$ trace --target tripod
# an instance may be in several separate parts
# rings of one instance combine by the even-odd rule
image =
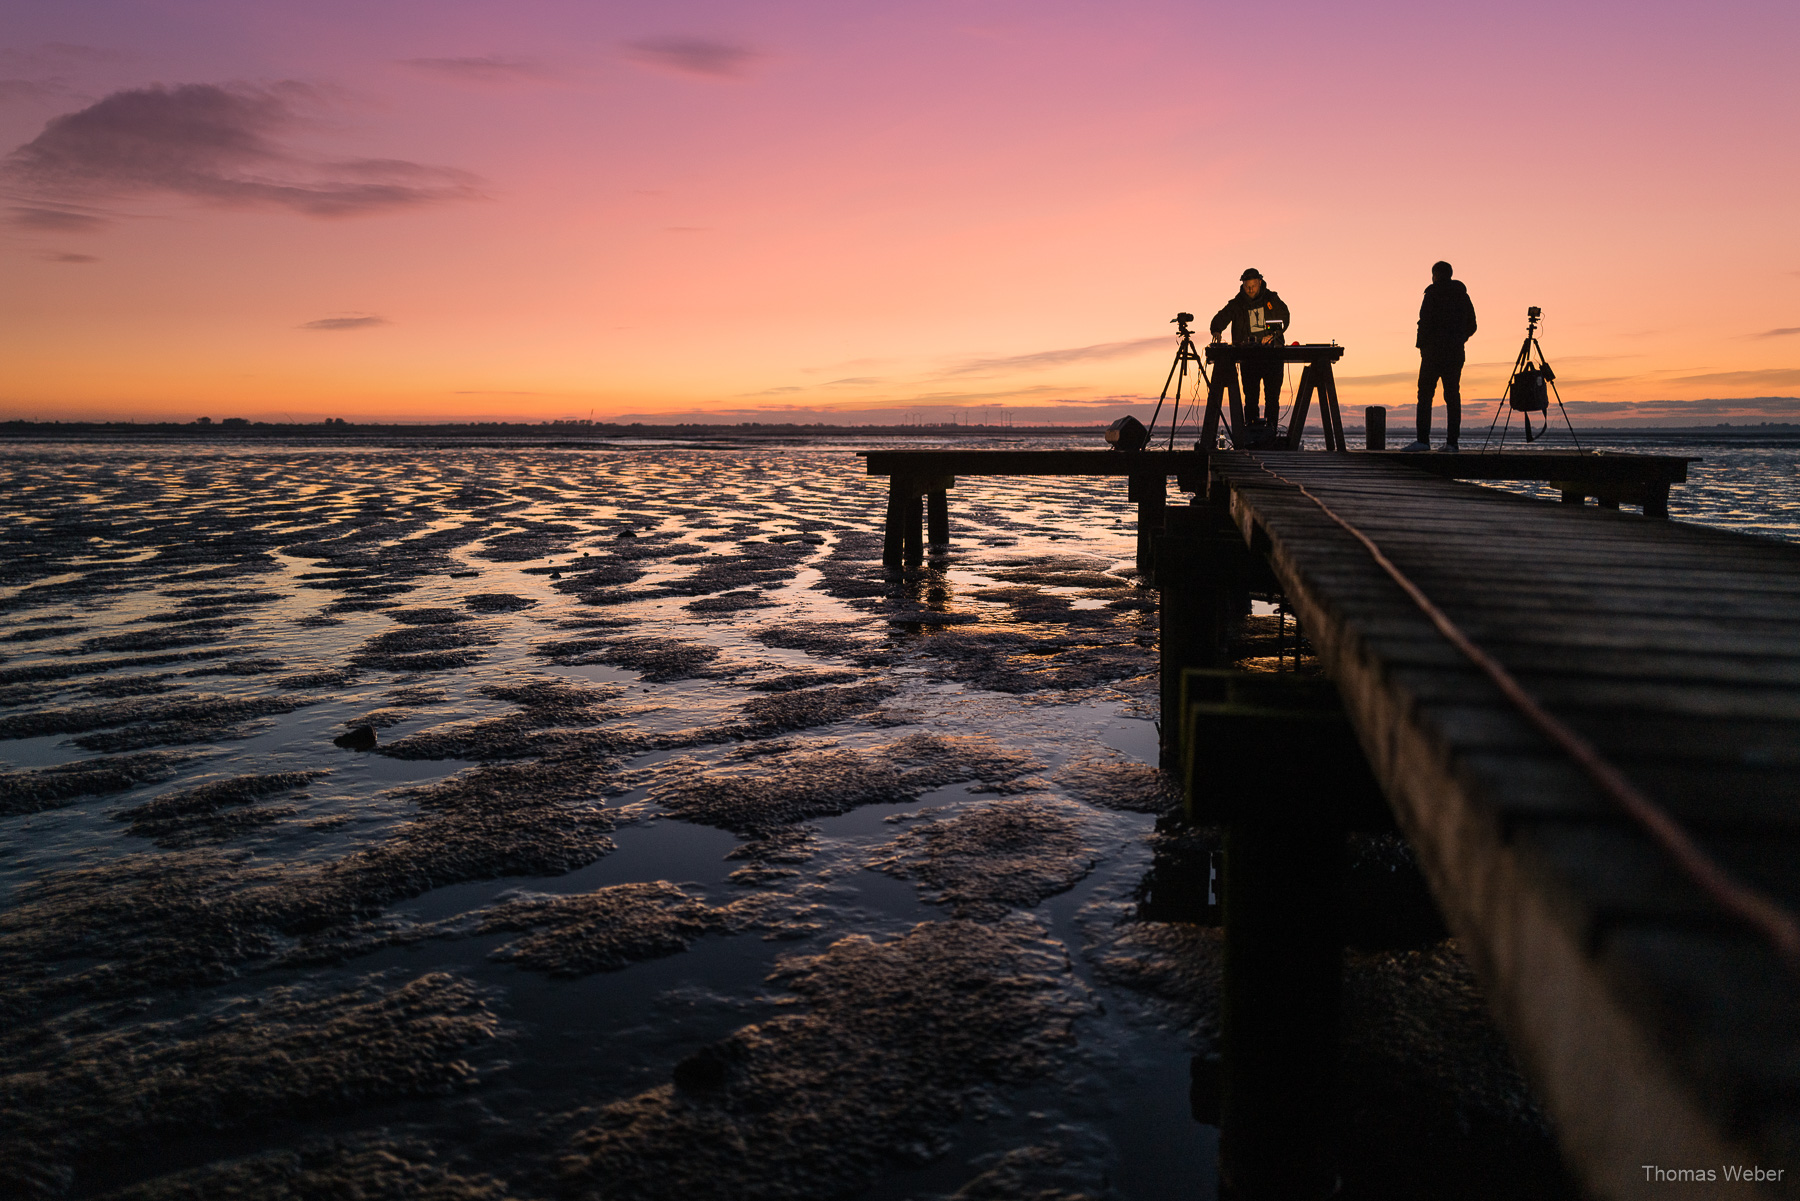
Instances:
[[[1547,432],[1549,423],[1546,387],[1554,398],[1578,450],[1581,446],[1555,384],[1555,375],[1536,338],[1537,326],[1542,314],[1540,306],[1529,306],[1527,333],[1483,444],[1486,450],[1502,411],[1506,412],[1506,423],[1500,428],[1500,442],[1503,447],[1512,411],[1519,411],[1524,424],[1526,443],[1532,443]],[[1544,412],[1543,424],[1534,435],[1530,424],[1531,412]]]
[[[1210,381],[1201,357],[1195,348],[1188,323],[1194,320],[1193,314],[1179,312],[1172,322],[1178,324],[1178,348],[1163,390],[1148,427],[1152,431],[1163,404],[1170,394],[1170,386],[1174,385],[1174,397],[1169,438],[1169,449],[1174,450],[1181,395],[1188,373],[1188,364],[1193,363],[1201,381],[1210,389]],[[1200,394],[1200,384],[1197,383],[1190,400],[1197,399]]]

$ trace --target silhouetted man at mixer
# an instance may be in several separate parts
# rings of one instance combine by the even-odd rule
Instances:
[[[1228,324],[1231,329],[1231,342],[1235,345],[1258,344],[1283,345],[1290,317],[1289,309],[1276,293],[1268,289],[1259,271],[1251,267],[1242,273],[1240,291],[1215,315],[1210,324],[1213,340],[1217,342]],[[1258,388],[1266,397],[1266,422],[1271,429],[1276,425],[1284,363],[1273,362],[1265,364],[1241,363],[1241,374],[1246,422],[1258,421]]]
[[[1477,328],[1475,313],[1464,283],[1452,278],[1453,268],[1448,262],[1440,261],[1431,266],[1433,281],[1425,290],[1418,323],[1416,345],[1422,355],[1418,382],[1417,441],[1403,449],[1410,452],[1430,451],[1431,405],[1438,380],[1442,380],[1447,423],[1446,451],[1457,452],[1460,428],[1460,378],[1465,359],[1465,343]]]

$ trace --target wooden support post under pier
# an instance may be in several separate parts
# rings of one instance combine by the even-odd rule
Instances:
[[[1167,507],[1167,478],[1162,474],[1128,476],[1128,498],[1137,503],[1137,530],[1136,567],[1141,574],[1149,575],[1153,570],[1155,540],[1162,530]]]
[[[1335,1123],[1340,1033],[1342,942],[1340,915],[1346,832],[1342,825],[1307,811],[1309,797],[1291,793],[1270,779],[1258,806],[1237,816],[1226,828],[1222,901],[1225,926],[1220,1171],[1227,1195],[1247,1201],[1316,1201],[1337,1191]]]
[[[930,534],[933,545],[948,543],[948,515],[947,490],[956,483],[953,475],[896,474],[890,476],[887,512],[884,533],[883,563],[886,567],[919,566],[924,560],[925,536],[924,510],[928,503],[931,510]]]
[[[906,566],[919,566],[923,560],[923,497],[917,493],[903,499],[902,516],[902,527],[904,562]]]
[[[1225,929],[1220,1170],[1230,1196],[1251,1201],[1307,1201],[1332,1195],[1337,1185],[1335,1138],[1342,957],[1341,899],[1347,831],[1391,828],[1388,809],[1332,684],[1321,678],[1224,670],[1188,670],[1183,677],[1184,795],[1190,821],[1226,826],[1222,904]]]
[[[1155,586],[1161,591],[1159,644],[1160,656],[1160,766],[1177,771],[1183,764],[1182,725],[1182,679],[1186,669],[1223,667],[1228,661],[1231,626],[1237,617],[1244,584],[1241,570],[1248,555],[1227,519],[1203,505],[1168,508],[1163,529],[1154,542]],[[1223,519],[1228,525],[1223,532],[1215,528]]]

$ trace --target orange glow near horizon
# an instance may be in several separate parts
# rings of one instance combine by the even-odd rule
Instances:
[[[319,4],[244,7],[195,0],[154,15],[113,1],[18,18],[0,60],[0,132],[6,139],[1,419],[532,420],[672,416],[732,421],[940,419],[1001,408],[1022,420],[1101,421],[1154,401],[1174,348],[1168,318],[1181,308],[1209,318],[1254,264],[1294,309],[1294,338],[1341,342],[1344,404],[1410,404],[1413,323],[1432,260],[1450,259],[1478,306],[1464,396],[1494,397],[1523,335],[1526,305],[1545,308],[1542,339],[1578,421],[1800,420],[1800,239],[1791,216],[1799,117],[1785,57],[1800,28],[1794,7],[1742,2],[1700,12],[1660,1],[1635,9],[1628,25],[1594,3],[1471,15],[1415,3],[1285,6],[1277,17],[1225,6],[919,5],[892,11],[821,5],[524,6]],[[235,138],[228,151],[195,147],[196,112]]]

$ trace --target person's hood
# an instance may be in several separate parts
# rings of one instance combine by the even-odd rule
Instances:
[[[1444,281],[1435,281],[1425,289],[1426,294],[1454,295],[1461,294],[1466,294],[1466,287],[1462,281],[1455,279]]]

